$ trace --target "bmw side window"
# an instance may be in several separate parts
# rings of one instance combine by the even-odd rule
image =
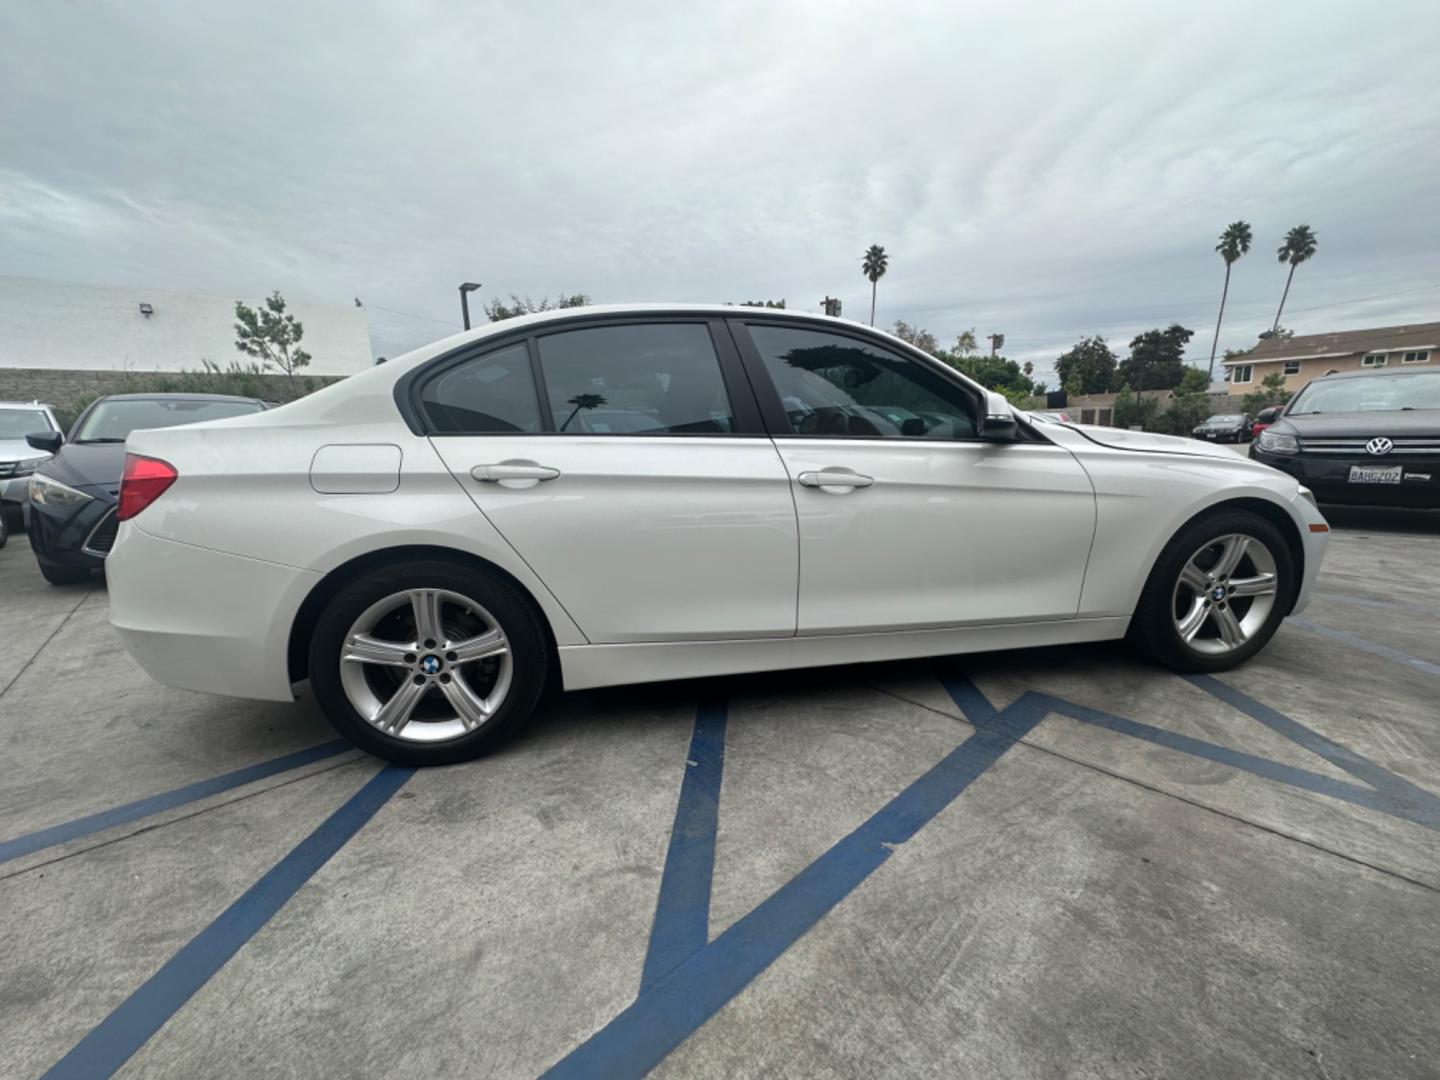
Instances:
[[[545,387],[557,432],[589,434],[723,434],[735,431],[735,420],[721,374],[719,360],[706,325],[695,323],[656,323],[594,327],[544,335],[537,339]]]
[[[447,370],[425,383],[421,391],[421,407],[433,434],[453,434],[533,433],[542,431],[539,403],[526,344],[522,342],[465,362]]]
[[[972,439],[977,436],[974,399],[966,392],[915,360],[852,338],[823,331],[749,323],[749,334],[780,397],[793,434],[826,437]]]

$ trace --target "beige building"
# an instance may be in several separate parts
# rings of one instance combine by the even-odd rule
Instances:
[[[1414,366],[1440,362],[1440,321],[1402,326],[1265,339],[1248,352],[1223,361],[1230,395],[1243,395],[1256,390],[1267,375],[1278,372],[1284,376],[1286,389],[1295,392],[1313,378],[1336,372],[1360,369]]]

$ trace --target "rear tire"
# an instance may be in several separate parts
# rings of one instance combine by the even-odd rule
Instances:
[[[1151,572],[1132,619],[1129,638],[1158,663],[1180,672],[1214,672],[1230,669],[1250,659],[1267,644],[1290,609],[1296,588],[1296,569],[1290,548],[1279,528],[1264,517],[1246,510],[1220,510],[1183,527],[1162,551]]]
[[[3,549],[8,541],[9,528],[6,518],[6,513],[2,505],[0,507],[0,549]]]
[[[529,600],[496,574],[455,562],[429,560],[379,568],[343,586],[322,611],[310,643],[309,668],[312,689],[323,712],[339,733],[364,750],[388,761],[416,767],[467,761],[488,752],[529,719],[548,681],[549,652],[540,617]]]

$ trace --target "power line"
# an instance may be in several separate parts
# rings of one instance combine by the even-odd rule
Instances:
[[[452,321],[444,320],[425,315],[393,309],[366,301],[365,306],[376,310],[430,322],[460,330],[460,325]]]

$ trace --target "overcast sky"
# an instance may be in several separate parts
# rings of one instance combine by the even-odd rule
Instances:
[[[911,321],[948,342],[963,328],[1006,333],[1007,353],[1044,371],[1077,337],[1100,332],[1122,347],[1138,330],[1177,321],[1196,330],[1189,358],[1207,359],[1223,275],[1216,235],[1236,217],[1251,222],[1257,244],[1235,268],[1221,349],[1250,345],[1273,317],[1285,279],[1274,253],[1288,227],[1307,222],[1319,235],[1318,255],[1298,270],[1283,322],[1300,333],[1440,318],[1440,25],[1431,2],[987,3],[495,3],[53,1],[0,6],[0,274],[254,296],[276,287],[292,298],[367,304],[375,353],[392,356],[459,328],[457,283],[482,281],[480,296],[586,291],[598,302],[775,298],[815,311],[826,294],[843,297],[846,317],[868,319],[869,291],[859,260],[871,242],[889,251],[876,322]]]

